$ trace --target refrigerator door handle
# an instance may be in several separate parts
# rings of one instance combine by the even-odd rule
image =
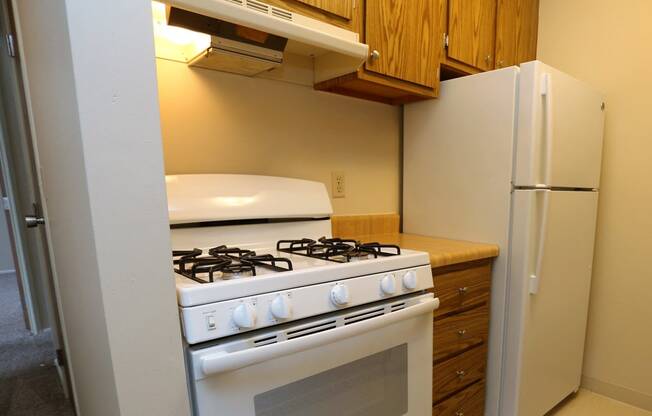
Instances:
[[[530,275],[529,286],[529,292],[532,296],[538,293],[540,284],[541,272],[545,251],[545,242],[547,235],[547,229],[549,205],[549,195],[551,191],[548,189],[536,189],[537,194],[543,193],[543,206],[541,220],[539,227],[539,239],[537,251],[537,256],[535,262],[535,273]]]
[[[540,94],[545,98],[544,117],[544,125],[545,133],[544,137],[545,143],[545,157],[543,161],[544,173],[543,171],[544,184],[540,184],[545,187],[550,186],[551,182],[551,168],[552,156],[553,134],[553,108],[552,85],[552,79],[550,73],[543,73],[541,79]]]

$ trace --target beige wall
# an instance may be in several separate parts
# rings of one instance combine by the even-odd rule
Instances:
[[[652,2],[648,0],[631,0],[620,2],[608,0],[541,0],[538,58],[543,61],[592,84],[605,94],[607,106],[603,166],[594,270],[584,372],[584,384],[588,387],[652,410],[652,124],[652,105],[650,99],[652,92],[652,23]]]
[[[334,211],[338,214],[397,212],[399,203],[399,108],[315,91],[311,88],[278,81],[251,78],[202,69],[190,69],[184,64],[157,59],[160,101],[166,173],[242,173],[294,177],[324,182],[331,192],[331,171],[344,171],[346,175],[346,197],[332,200]]]
[[[8,227],[5,214],[5,213],[0,205],[0,275],[4,272],[8,272],[14,270],[13,258],[11,244]]]

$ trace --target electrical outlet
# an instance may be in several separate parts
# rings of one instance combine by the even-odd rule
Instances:
[[[345,198],[345,176],[344,172],[332,172],[332,194],[333,198]]]

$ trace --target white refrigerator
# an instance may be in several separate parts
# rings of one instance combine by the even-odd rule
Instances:
[[[403,230],[408,233],[475,241],[499,243],[501,252],[494,265],[492,287],[485,415],[494,416],[541,416],[578,388],[580,384],[588,309],[601,162],[604,118],[603,96],[588,85],[535,60],[522,65],[442,82],[440,99],[406,105],[404,109],[404,131]]]

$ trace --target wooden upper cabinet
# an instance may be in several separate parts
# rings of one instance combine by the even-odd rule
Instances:
[[[446,33],[448,37],[446,52],[447,58],[483,71],[494,69],[494,57],[496,26],[496,0],[448,0],[447,29]]]
[[[297,1],[327,12],[343,18],[349,20],[352,18],[353,12],[353,0],[297,0]]]
[[[369,46],[371,57],[364,67],[369,71],[408,82],[433,88],[438,81],[437,71],[438,55],[438,49],[434,43],[438,42],[437,15],[437,2],[433,0],[367,0],[365,7],[365,41]]]
[[[497,17],[496,48],[496,68],[507,67],[536,59],[539,0],[498,0]]]
[[[353,31],[358,32],[361,26],[360,15],[356,10],[355,2],[360,0],[261,0],[265,3],[285,9],[299,14]]]

